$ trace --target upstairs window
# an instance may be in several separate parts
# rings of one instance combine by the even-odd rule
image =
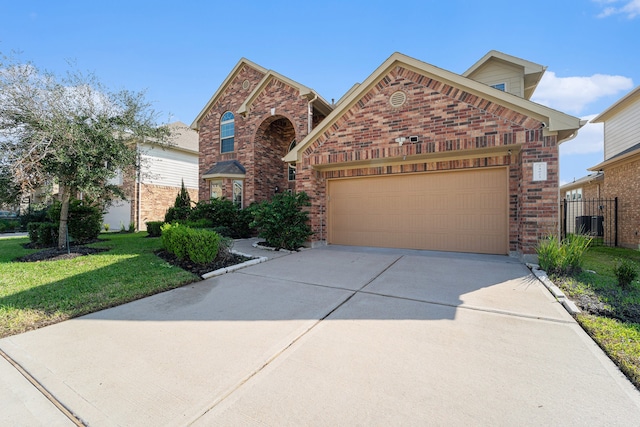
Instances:
[[[500,83],[492,85],[491,86],[491,87],[502,91],[506,91],[506,83]]]
[[[233,113],[229,112],[224,113],[221,119],[220,127],[221,149],[221,153],[234,152],[234,117]]]

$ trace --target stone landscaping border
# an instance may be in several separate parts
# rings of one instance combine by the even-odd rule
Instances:
[[[572,316],[581,313],[581,310],[570,300],[566,296],[549,278],[546,272],[540,269],[539,265],[530,263],[525,264],[532,272],[544,285],[551,293],[565,308]]]

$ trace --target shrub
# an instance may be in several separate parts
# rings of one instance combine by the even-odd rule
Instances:
[[[202,219],[184,221],[184,225],[185,225],[192,228],[212,228],[214,223],[210,220],[205,218],[200,218]]]
[[[224,198],[219,199],[211,199],[207,201],[198,202],[192,211],[189,219],[192,221],[197,221],[203,219],[210,221],[212,227],[218,227],[223,226],[232,228],[238,211],[237,206],[231,201]]]
[[[81,200],[71,200],[69,205],[68,224],[68,229],[69,235],[77,244],[84,244],[96,239],[99,235],[102,228],[103,220],[103,214],[101,209],[91,204]],[[49,208],[48,215],[52,222],[59,223],[61,207],[61,202],[56,202]]]
[[[243,209],[238,209],[233,223],[232,228],[233,233],[232,237],[239,238],[246,238],[250,237],[255,234],[255,229],[251,225],[254,218],[253,212],[258,205],[254,203]]]
[[[632,282],[638,276],[638,272],[634,263],[627,259],[617,259],[613,271],[616,276],[619,285],[624,289],[629,289]]]
[[[147,221],[146,224],[147,230],[149,237],[160,237],[161,235],[161,227],[164,223],[161,221]]]
[[[191,202],[190,197],[184,185],[184,180],[182,183],[181,189],[176,198],[174,204],[174,206],[169,208],[166,212],[164,222],[170,223],[176,221],[183,221],[188,219],[190,215],[191,211]]]
[[[188,255],[189,260],[197,264],[207,264],[213,261],[218,254],[219,249],[220,237],[217,233],[209,230],[201,229],[193,229],[187,228],[188,232],[187,257]]]
[[[30,241],[37,246],[42,247],[51,247],[56,245],[58,241],[58,230],[59,226],[57,223],[47,222],[32,222],[27,225],[27,229]]]
[[[48,212],[48,208],[41,209],[31,210],[28,213],[21,215],[20,220],[22,229],[27,229],[28,224],[32,222],[48,222],[49,218],[47,214]]]
[[[173,254],[180,260],[188,259],[192,262],[199,264],[206,264],[212,262],[218,254],[220,243],[220,236],[215,232],[203,229],[193,229],[177,223],[165,224],[161,226],[162,236],[162,242],[164,249]]]
[[[564,275],[575,273],[580,271],[582,266],[584,252],[589,248],[592,238],[582,235],[570,235],[561,243],[556,236],[549,236],[540,242],[537,249],[538,261],[541,268],[549,273]]]
[[[277,193],[269,202],[264,202],[253,208],[254,221],[250,224],[258,229],[260,237],[264,238],[268,244],[278,249],[283,248],[291,250],[296,250],[313,234],[308,222],[308,212],[302,209],[310,204],[309,197],[305,192],[295,194],[287,193]]]
[[[10,219],[12,220],[6,219],[0,219],[0,233],[4,232],[8,232],[17,231],[20,227],[20,221],[18,220]]]

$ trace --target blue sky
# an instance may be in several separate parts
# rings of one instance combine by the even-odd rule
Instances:
[[[20,59],[33,61],[38,67],[61,73],[69,68],[68,61],[74,62],[79,69],[92,71],[112,89],[146,90],[162,122],[181,120],[189,125],[242,56],[317,90],[326,100],[339,99],[354,83],[362,81],[393,53],[397,51],[453,72],[462,73],[490,50],[494,49],[547,66],[547,72],[532,100],[581,118],[590,118],[601,112],[640,83],[640,0],[588,0],[520,2],[508,1],[428,1],[281,1],[206,2],[202,1],[88,1],[0,0],[0,52],[20,51]],[[602,161],[602,125],[587,125],[575,139],[561,145],[561,184],[586,175],[586,168]]]

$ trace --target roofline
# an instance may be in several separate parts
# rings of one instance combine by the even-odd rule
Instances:
[[[199,130],[199,122],[204,116],[209,109],[217,100],[224,91],[243,65],[247,65],[265,74],[269,71],[261,66],[243,57],[238,62],[231,71],[195,119],[192,123],[190,127],[195,130]]]
[[[302,97],[305,97],[310,100],[313,99],[322,103],[321,109],[328,114],[332,111],[332,106],[314,90],[272,70],[268,70],[262,79],[241,105],[237,111],[238,114],[246,114],[249,108],[254,101],[272,79],[277,79],[297,89]]]
[[[588,175],[580,178],[571,182],[565,184],[559,187],[561,191],[564,189],[575,186],[578,186],[591,183],[595,181],[600,181],[604,179],[604,174],[600,170],[594,174]]]
[[[530,61],[500,52],[496,50],[491,50],[462,74],[463,77],[467,77],[487,62],[490,58],[495,58],[523,67],[525,71],[525,74],[532,74],[540,72],[544,73],[547,67]]]
[[[600,123],[605,121],[622,110],[630,105],[634,100],[635,102],[636,95],[640,95],[640,86],[638,86],[632,90],[609,107],[593,119],[590,121],[593,123]]]
[[[559,139],[558,143],[564,142],[566,139],[575,137],[578,129],[586,122],[577,118],[512,94],[494,89],[484,84],[405,55],[400,53],[396,52],[385,61],[361,84],[354,90],[310,133],[282,159],[287,162],[294,162],[299,160],[298,155],[313,141],[323,133],[339,119],[341,115],[356,103],[361,95],[372,89],[379,80],[398,64],[424,75],[431,75],[436,79],[457,87],[461,87],[486,99],[508,107],[516,111],[535,117],[546,124],[545,134],[556,133]]]
[[[587,169],[587,170],[596,172],[602,170],[603,167],[608,166],[615,163],[627,160],[631,157],[635,156],[640,154],[640,148],[629,152],[622,155],[615,156],[596,165],[592,167]]]

